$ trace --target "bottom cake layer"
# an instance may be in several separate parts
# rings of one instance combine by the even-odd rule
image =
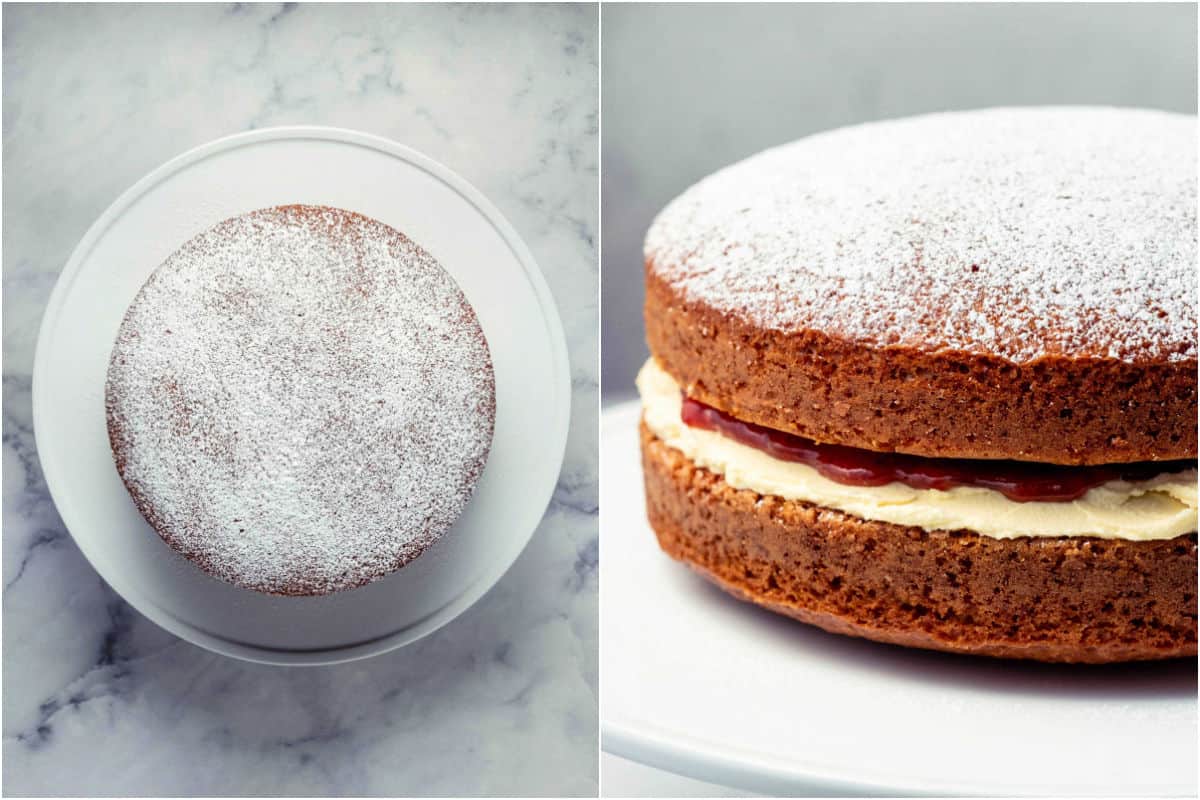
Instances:
[[[1104,663],[1195,655],[1197,651],[1197,535],[1143,542],[1093,538],[997,539],[965,531],[931,531],[857,518],[838,511],[730,487],[721,477],[699,467],[641,426],[648,517],[662,548],[736,596],[829,631],[912,647],[1045,661]]]

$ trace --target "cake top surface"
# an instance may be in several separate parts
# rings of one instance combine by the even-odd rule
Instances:
[[[1196,360],[1197,226],[1196,117],[1154,111],[1108,108],[1001,108],[929,115],[834,130],[766,151],[711,175],[685,192],[659,213],[646,238],[648,269],[687,299],[768,329],[792,333],[810,329],[855,342],[990,355],[1021,364],[1052,356],[1144,362]]]
[[[495,386],[489,351],[475,313],[450,275],[428,253],[392,227],[352,212],[317,206],[287,206],[254,211],[221,223],[190,240],[151,275],[126,314],[113,351],[106,394],[110,436],[122,478],[145,516],[170,544],[217,577],[264,592],[318,595],[360,585],[401,567],[433,543],[461,515],[486,462],[494,426]]]

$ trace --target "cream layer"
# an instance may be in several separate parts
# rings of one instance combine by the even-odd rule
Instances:
[[[835,509],[863,518],[932,530],[968,530],[995,538],[1085,536],[1142,541],[1166,539],[1197,531],[1197,470],[1160,475],[1143,482],[1112,481],[1092,489],[1078,500],[1062,502],[1014,502],[998,491],[976,487],[956,487],[949,490],[915,489],[899,482],[871,488],[833,482],[808,465],[783,461],[713,431],[690,427],[681,421],[682,392],[674,379],[650,359],[641,370],[636,381],[643,401],[643,419],[652,433],[701,467],[718,474],[733,487]]]

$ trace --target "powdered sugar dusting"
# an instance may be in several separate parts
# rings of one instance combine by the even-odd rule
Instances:
[[[419,246],[380,222],[346,211],[308,205],[259,210],[222,223],[189,241],[157,270],[140,292],[121,326],[109,371],[107,393],[110,435],[121,474],[140,509],[168,542],[217,577],[261,591],[294,594],[322,594],[360,585],[405,565],[435,541],[461,514],[487,459],[494,424],[495,390],[490,356],[475,314],[450,276]]]
[[[898,344],[990,354],[1021,364],[1054,354],[1131,361],[1196,359],[1196,118],[1152,111],[1104,108],[1028,108],[938,114],[840,129],[770,150],[718,172],[685,192],[660,214],[647,235],[646,256],[654,273],[690,300],[782,332],[813,328],[866,344]]]

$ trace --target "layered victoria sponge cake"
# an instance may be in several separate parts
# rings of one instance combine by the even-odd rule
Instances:
[[[939,114],[852,127],[806,138],[726,168],[689,189],[658,216],[647,235],[645,321],[651,357],[637,378],[644,408],[641,435],[648,517],[663,549],[738,597],[831,631],[914,647],[1044,661],[1110,662],[1194,655],[1197,651],[1197,222],[1195,117],[1148,111],[1100,108],[1038,108]]]
[[[360,586],[408,565],[447,531],[463,511],[486,464],[495,418],[495,384],[489,350],[476,314],[452,278],[429,253],[392,227],[356,213],[328,207],[295,205],[258,210],[224,221],[187,242],[153,273],[127,311],[112,353],[106,388],[108,431],[118,471],[139,511],[167,544],[214,577],[255,591],[287,595],[321,595]]]

